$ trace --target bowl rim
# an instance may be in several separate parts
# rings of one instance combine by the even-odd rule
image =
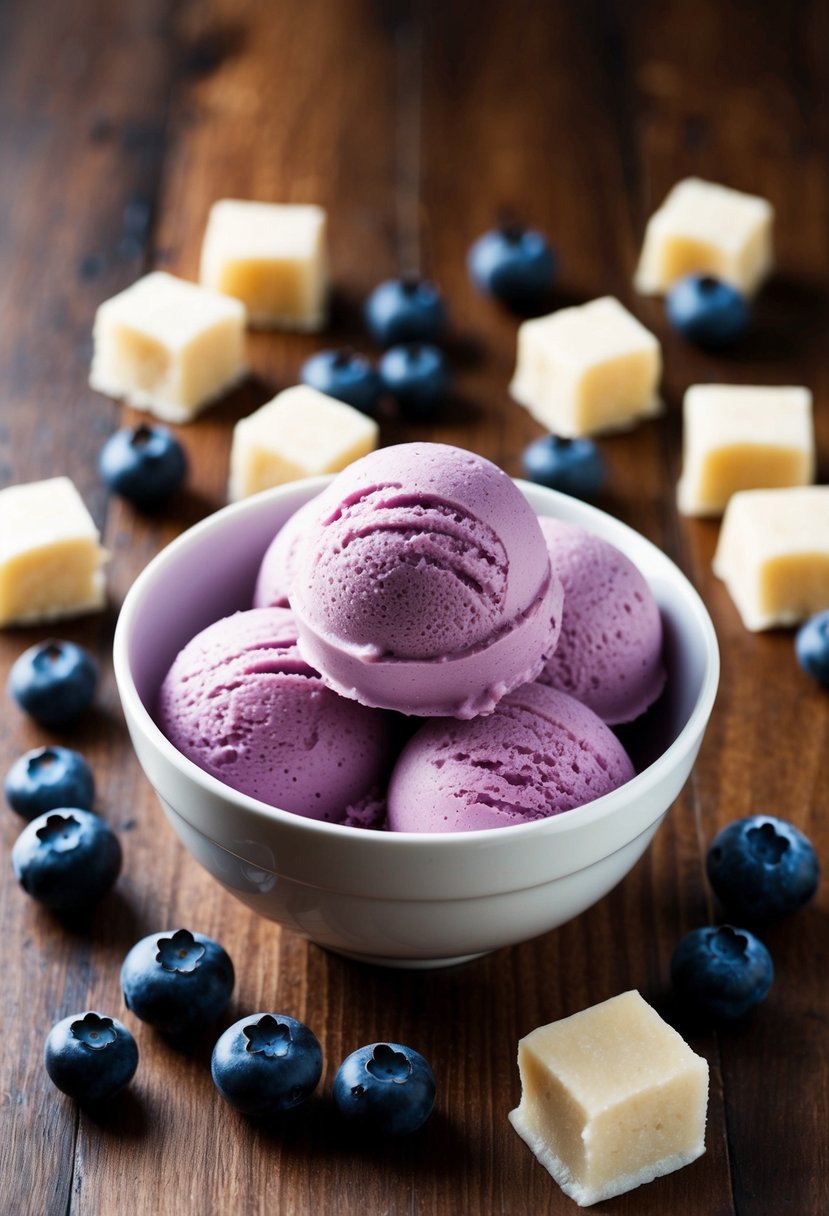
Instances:
[[[705,643],[704,669],[699,692],[683,727],[664,752],[622,786],[590,802],[557,815],[525,823],[481,829],[440,832],[389,832],[332,823],[297,815],[235,790],[205,771],[176,749],[157,725],[137,690],[129,659],[129,644],[133,625],[155,581],[176,561],[180,553],[218,526],[261,512],[274,502],[296,500],[292,513],[332,481],[332,474],[296,480],[220,507],[173,539],[151,558],[127,591],[118,615],[113,642],[113,663],[118,692],[125,715],[166,762],[214,798],[235,803],[246,814],[256,816],[290,832],[315,835],[344,844],[371,841],[371,849],[460,850],[520,840],[524,835],[555,836],[580,828],[587,829],[611,815],[623,804],[657,786],[704,733],[718,690],[720,667],[719,647],[713,622],[696,588],[672,558],[642,534],[610,513],[566,494],[519,478],[512,479],[539,515],[554,512],[537,510],[536,499],[563,508],[557,518],[579,517],[572,522],[595,521],[600,535],[609,527],[637,547],[644,546],[659,564],[666,564],[698,626]],[[651,817],[655,820],[669,808],[663,808]]]

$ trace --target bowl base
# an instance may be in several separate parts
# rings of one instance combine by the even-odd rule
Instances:
[[[331,946],[322,947],[334,954],[344,958],[371,966],[399,969],[414,970],[442,969],[470,962],[486,955],[488,951],[453,957],[432,959],[387,957],[370,955],[338,949]]]

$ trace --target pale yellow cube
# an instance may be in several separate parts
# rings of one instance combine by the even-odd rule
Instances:
[[[351,406],[328,396],[309,386],[299,385],[283,391],[248,417],[241,419],[234,428],[230,458],[229,499],[236,500],[275,486],[310,476],[339,472],[355,460],[376,448],[380,429],[375,421]]]
[[[508,1115],[513,1126],[568,1196],[584,1207],[616,1196],[692,1162],[703,1154],[708,1092],[708,1066],[634,989],[532,1032],[519,1042],[518,1060],[522,1084],[521,1104]]]
[[[326,212],[319,206],[266,203],[223,198],[212,205],[201,251],[200,278],[202,283],[244,302],[251,326],[314,332],[323,327],[327,319],[328,275],[326,240]]]
[[[78,615],[101,609],[106,601],[103,565],[108,555],[101,546],[99,532],[74,483],[67,477],[54,477],[46,480],[10,486],[0,491],[0,625],[40,623]]]
[[[724,581],[746,628],[755,631],[798,624],[812,615],[829,607],[829,485],[787,488],[746,490],[732,496],[725,511],[713,563],[714,573]]]
[[[678,183],[670,192],[662,205],[649,219],[635,281],[636,289],[645,294],[663,294],[679,279],[691,273],[707,274],[726,281],[748,296],[756,292],[773,267],[773,208],[766,199],[695,178],[688,178]]]
[[[677,489],[678,509],[684,514],[694,516],[720,516],[733,493],[748,489],[809,485],[815,477],[815,446],[811,393],[807,388],[705,384],[692,386],[685,394],[683,406],[683,468]]]
[[[89,384],[98,391],[122,399],[167,421],[186,424],[245,377],[245,306],[228,296],[162,272],[152,272],[98,307],[93,332],[94,350]]]
[[[510,388],[511,395],[551,432],[562,437],[575,437],[627,428],[640,419],[659,413],[663,407],[657,392],[662,370],[661,350],[657,340],[616,298],[604,297],[580,306],[563,309],[547,316],[526,321],[519,327],[516,369]]]

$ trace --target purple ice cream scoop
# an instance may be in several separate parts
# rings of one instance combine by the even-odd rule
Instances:
[[[633,563],[613,545],[579,526],[544,516],[539,520],[554,566],[564,586],[564,604],[560,634],[555,651],[546,661],[539,679],[576,697],[611,725],[629,722],[641,715],[661,694],[666,678],[662,655],[663,637],[660,611],[646,580]]]
[[[609,727],[588,708],[567,694],[539,683],[527,684],[504,696],[490,715],[467,721],[435,719],[422,726],[404,747],[393,769],[388,792],[388,828],[393,831],[426,832],[456,832],[510,826],[546,818],[585,804],[629,781],[635,773],[628,755]]]
[[[289,606],[289,589],[293,571],[303,542],[304,522],[309,519],[316,499],[311,499],[289,517],[266,550],[260,566],[254,590],[253,607]]]
[[[298,652],[295,620],[286,608],[261,608],[240,612],[211,624],[188,643],[175,659],[160,689],[157,723],[173,745],[199,767],[234,789],[276,807],[315,819],[337,822],[357,822],[350,809],[364,807],[365,820],[373,798],[380,799],[392,752],[392,715],[348,702],[328,688]]]
[[[511,479],[494,464],[474,453],[446,445],[414,442],[376,451],[348,466],[318,497],[303,530],[303,545],[297,554],[289,593],[302,653],[335,691],[364,704],[398,710],[409,715],[469,717],[490,712],[505,693],[535,677],[555,647],[561,620],[562,588],[552,566],[536,515]]]

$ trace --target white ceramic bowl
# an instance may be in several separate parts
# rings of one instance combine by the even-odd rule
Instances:
[[[185,758],[169,743],[153,721],[154,698],[171,661],[184,644],[211,621],[250,604],[258,564],[270,540],[290,514],[328,483],[323,477],[277,488],[222,509],[186,532],[152,560],[130,589],[119,617],[114,644],[115,674],[133,746],[172,826],[193,856],[222,884],[252,909],[321,945],[367,961],[407,967],[444,965],[525,940],[562,924],[594,904],[626,875],[648,844],[690,773],[714,702],[719,674],[718,648],[712,623],[697,593],[676,566],[652,544],[613,517],[565,495],[523,482],[517,483],[539,515],[554,515],[591,529],[623,550],[647,577],[664,616],[667,691],[627,739],[638,771],[633,781],[585,806],[543,821],[470,833],[430,834],[386,833],[336,826],[287,813],[230,789]]]

